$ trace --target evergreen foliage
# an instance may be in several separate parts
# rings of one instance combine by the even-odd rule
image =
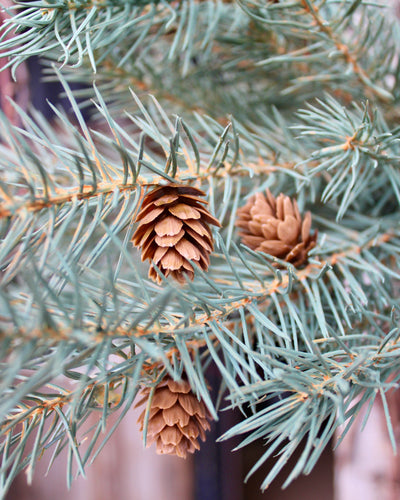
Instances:
[[[57,123],[49,123],[37,112],[18,109],[22,125],[14,127],[1,115],[0,175],[1,349],[0,391],[1,449],[0,489],[3,496],[17,473],[25,468],[31,482],[37,461],[45,454],[51,464],[64,449],[68,455],[67,484],[91,463],[131,406],[140,388],[155,387],[166,374],[178,381],[184,373],[194,393],[203,400],[214,419],[222,407],[242,408],[244,419],[220,439],[244,434],[241,447],[255,440],[265,441],[265,452],[250,472],[262,466],[270,454],[280,456],[261,487],[266,489],[304,438],[307,444],[285,484],[302,473],[308,474],[340,424],[350,426],[361,407],[381,397],[386,408],[386,392],[398,387],[400,377],[399,288],[400,229],[399,224],[400,191],[399,64],[400,31],[385,5],[367,0],[282,0],[277,2],[251,1],[190,0],[149,2],[142,0],[41,0],[16,3],[1,31],[0,51],[13,69],[33,54],[48,57],[48,77],[61,80],[73,112],[69,114],[54,107]],[[206,192],[210,211],[223,225],[214,231],[215,247],[207,273],[195,265],[195,279],[182,285],[160,274],[160,285],[147,278],[148,268],[131,242],[143,196],[154,186],[177,182],[192,185]],[[297,199],[301,211],[310,210],[319,237],[306,265],[300,268],[242,245],[235,226],[237,209],[254,193],[268,189]],[[206,371],[212,363],[220,370],[221,380],[218,401],[211,400]],[[78,80],[87,86],[71,92],[70,83]],[[388,431],[396,448],[389,415],[386,411]],[[110,414],[116,414],[111,427],[107,421]]]

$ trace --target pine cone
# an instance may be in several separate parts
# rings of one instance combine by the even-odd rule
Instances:
[[[243,243],[252,249],[269,254],[291,263],[297,267],[307,262],[308,253],[316,244],[317,230],[311,236],[311,213],[307,212],[302,219],[296,201],[281,193],[276,199],[268,189],[265,197],[263,193],[258,192],[250,198],[246,204],[237,211],[238,218],[236,225],[243,230],[239,233]]]
[[[210,416],[203,401],[197,399],[187,381],[176,382],[168,376],[156,388],[151,404],[147,432],[147,447],[156,442],[158,454],[167,454],[176,455],[185,459],[188,453],[194,453],[196,449],[200,449],[198,437],[205,441],[205,431],[211,429],[208,420]],[[150,389],[145,387],[142,392],[143,397],[136,406],[140,406],[148,401]],[[145,413],[145,409],[137,420],[143,432]]]
[[[166,186],[157,187],[144,197],[142,208],[136,219],[140,222],[132,240],[134,245],[142,248],[142,261],[149,259],[158,267],[165,276],[171,275],[180,282],[184,282],[185,273],[192,281],[194,275],[194,268],[189,261],[194,261],[203,270],[207,270],[210,261],[209,255],[213,250],[213,239],[209,224],[220,226],[219,221],[212,216],[204,206],[207,202],[199,198],[206,194],[199,189],[190,186],[170,184]],[[152,265],[149,271],[149,277],[155,281],[160,282],[162,281]]]

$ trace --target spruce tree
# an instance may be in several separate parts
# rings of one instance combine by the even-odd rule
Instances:
[[[256,471],[272,454],[279,457],[272,470],[265,470],[264,490],[303,441],[306,445],[285,483],[310,472],[339,425],[351,426],[360,409],[380,398],[386,408],[387,392],[397,388],[400,376],[399,297],[400,228],[399,27],[385,2],[362,0],[15,0],[1,29],[0,53],[6,70],[16,77],[20,65],[33,55],[46,60],[46,78],[60,80],[73,112],[64,111],[50,103],[56,117],[51,123],[38,112],[13,104],[20,121],[15,125],[1,114],[0,204],[1,319],[1,493],[3,497],[17,473],[25,469],[31,482],[37,461],[45,454],[50,464],[63,452],[68,453],[68,483],[94,460],[122,418],[136,405],[142,405],[141,427],[145,441],[157,441],[158,451],[184,456],[199,447],[211,422],[221,409],[242,409],[243,419],[219,439],[242,436],[242,447],[259,440],[265,443],[265,453],[248,473]],[[221,373],[217,399],[212,397],[206,374],[212,364]],[[389,414],[386,410],[387,427],[395,450],[396,444]],[[96,426],[87,426],[88,417],[95,414]],[[109,415],[119,415],[112,427],[107,423]]]

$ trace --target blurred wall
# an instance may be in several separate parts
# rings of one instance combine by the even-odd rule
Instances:
[[[6,499],[11,500],[152,500],[194,500],[193,483],[193,459],[182,460],[176,457],[155,455],[155,446],[144,450],[137,422],[138,410],[133,410],[128,413],[93,464],[86,468],[87,478],[77,478],[68,492],[66,485],[66,453],[62,453],[55,461],[48,475],[45,476],[49,458],[47,454],[39,461],[31,487],[27,485],[25,474],[21,473],[15,481]]]

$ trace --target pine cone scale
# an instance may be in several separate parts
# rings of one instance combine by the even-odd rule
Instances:
[[[150,241],[146,247],[144,249],[142,253],[142,260],[146,260],[151,255],[153,255],[154,251],[154,246],[152,241]],[[164,250],[164,254],[167,252],[168,248],[163,247],[159,247],[162,249],[160,250]]]
[[[180,195],[180,200],[185,203],[189,204],[193,202],[200,203],[204,205],[207,205],[207,201],[198,198],[199,195],[196,196],[192,195],[182,195],[181,197]],[[203,194],[204,196],[204,193]]]
[[[167,381],[167,385],[171,392],[174,392],[179,394],[182,393],[187,393],[191,392],[191,388],[189,383],[188,382],[184,380],[179,382],[172,379],[173,378],[168,378]]]
[[[277,231],[278,225],[277,221],[273,220],[261,225],[261,231],[262,237],[263,235],[265,239],[276,239],[277,237]]]
[[[195,232],[188,228],[187,228],[186,232],[194,241],[208,253],[211,253],[213,250],[213,244],[210,238],[202,238]]]
[[[177,454],[176,451],[177,447],[175,445],[171,444],[164,444],[161,438],[158,438],[157,441],[157,453],[160,454]]]
[[[163,211],[162,207],[146,207],[146,209],[138,214],[137,220],[140,220],[142,225],[151,222],[157,218]]]
[[[185,239],[180,240],[175,246],[175,248],[179,253],[180,255],[184,257],[188,260],[193,260],[198,261],[200,258],[200,250],[187,239],[183,238]]]
[[[250,234],[243,234],[242,232],[243,238],[243,242],[248,246],[255,249],[265,241],[265,238],[261,236],[254,236]]]
[[[208,210],[205,209],[201,207],[198,207],[197,209],[200,213],[202,217],[202,221],[203,220],[209,224],[216,225],[214,226],[220,227],[221,225],[218,220],[209,213]]]
[[[158,247],[155,252],[153,258],[153,260],[157,265],[169,250],[169,247]],[[144,252],[143,255],[144,257]],[[144,258],[143,260],[145,260]],[[147,259],[147,256],[146,257]]]
[[[167,425],[171,426],[177,424],[182,428],[188,426],[190,419],[190,415],[186,412],[183,409],[180,405],[175,404],[172,408],[164,409],[162,414],[163,418]]]
[[[160,434],[160,433],[164,428],[167,425],[161,413],[159,411],[157,414],[150,419],[149,420],[147,431],[148,435],[152,436]]]
[[[157,235],[161,237],[166,236],[174,236],[178,234],[182,230],[183,226],[183,222],[177,218],[173,216],[167,216],[162,220],[155,225],[154,229]]]
[[[171,248],[167,250],[167,252],[161,257],[160,261],[165,269],[172,271],[180,269],[183,266],[184,260],[183,258],[175,249]]]
[[[169,212],[178,218],[182,220],[189,219],[199,219],[200,217],[200,212],[194,208],[189,205],[181,203],[180,203],[168,209]]]
[[[280,257],[288,253],[291,249],[291,247],[283,242],[279,240],[271,240],[267,241],[262,241],[262,242],[259,246],[260,249],[265,252],[271,255],[278,257]]]
[[[159,434],[164,445],[172,445],[176,446],[181,440],[183,436],[182,434],[176,426],[168,426],[167,424],[163,430],[163,432]]]
[[[196,220],[187,220],[188,221],[185,221],[186,226],[187,226],[195,232],[201,237],[208,237],[212,241],[212,237],[210,229],[200,221]]]
[[[248,226],[250,230],[253,234],[260,235],[262,234],[262,224],[259,222],[255,220],[251,220],[253,221],[249,221],[246,225],[246,227]]]
[[[144,246],[149,241],[149,237],[150,237],[153,231],[153,228],[147,228],[143,226],[140,226],[138,230],[136,236],[136,241],[138,246]]]
[[[174,193],[169,193],[171,194],[166,194],[162,196],[158,199],[157,199],[152,203],[156,206],[159,206],[172,203],[180,198],[179,197],[178,195]]]
[[[152,405],[153,407],[157,407],[161,409],[168,408],[175,404],[178,398],[178,394],[174,393],[173,393],[166,388],[162,388],[157,391],[156,392],[154,396],[152,401]]]
[[[310,233],[311,225],[311,216],[310,212],[307,212],[305,215],[302,226],[301,233],[301,238],[303,242],[306,242],[309,237]]]
[[[183,434],[189,439],[197,439],[200,433],[199,427],[191,420],[189,420],[188,424],[180,427]]]
[[[190,416],[195,416],[193,415],[200,414],[204,417],[205,416],[204,411],[204,407],[201,406],[197,399],[193,398],[189,395],[183,394],[179,394],[179,402],[183,408]]]
[[[163,247],[172,247],[176,245],[182,238],[185,234],[185,231],[182,229],[178,234],[171,236],[165,235],[167,236],[160,236],[156,235],[154,239],[154,240],[158,246]]]
[[[300,230],[300,226],[294,216],[287,215],[284,220],[278,224],[277,229],[277,234],[278,238],[284,242],[289,245],[294,245],[299,236]]]

